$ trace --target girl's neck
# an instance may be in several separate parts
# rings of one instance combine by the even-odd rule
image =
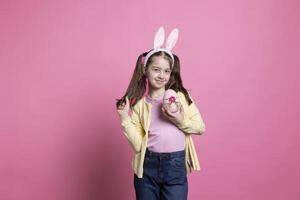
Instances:
[[[164,95],[165,91],[165,88],[160,88],[162,89],[155,90],[151,89],[153,90],[149,90],[149,94],[148,95],[153,99],[155,99]]]

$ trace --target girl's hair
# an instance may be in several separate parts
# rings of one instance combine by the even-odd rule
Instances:
[[[142,61],[144,56],[146,56],[148,52],[145,52],[140,55],[139,56],[137,60],[134,72],[129,85],[124,95],[121,99],[117,99],[116,105],[118,108],[121,104],[126,102],[126,96],[128,97],[130,104],[130,108],[132,108],[144,95],[146,91],[146,86],[147,82],[146,80],[146,76],[143,72],[143,68],[144,66]],[[172,69],[169,81],[166,85],[166,90],[168,89],[172,89],[177,92],[179,91],[183,93],[189,105],[193,102],[192,101],[186,89],[183,87],[181,78],[180,73],[180,61],[178,57],[174,54],[173,53],[174,59],[174,65]],[[162,51],[161,51],[154,53],[149,59],[146,66],[146,70],[147,70],[149,65],[153,60],[152,58],[155,56],[161,56],[169,62],[170,66],[172,66],[172,59],[169,55]]]

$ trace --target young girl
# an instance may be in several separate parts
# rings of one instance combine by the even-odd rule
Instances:
[[[175,46],[178,36],[178,29],[174,29],[168,37],[165,48],[161,48],[164,41],[164,30],[161,26],[155,35],[154,44],[154,48],[148,52],[142,53],[138,58],[133,76],[125,94],[122,98],[117,100],[117,110],[121,120],[121,125],[124,133],[130,144],[135,152],[132,162],[132,166],[134,173],[134,187],[137,200],[157,200],[161,199],[180,200],[186,200],[188,191],[187,172],[194,170],[200,170],[200,167],[191,134],[202,134],[205,130],[205,126],[200,113],[189,93],[183,86],[180,74],[180,63],[179,58],[170,50]],[[167,89],[172,89],[177,93],[177,97],[179,101],[177,112],[171,112],[168,106],[163,106],[164,94]],[[148,86],[148,94],[145,93]]]

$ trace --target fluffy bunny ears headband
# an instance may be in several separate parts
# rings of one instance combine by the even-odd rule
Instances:
[[[144,63],[144,67],[146,67],[147,62],[151,56],[152,55],[157,52],[162,51],[166,52],[172,59],[172,67],[174,64],[174,57],[171,51],[171,50],[175,45],[178,39],[178,32],[179,32],[177,28],[174,28],[169,35],[166,42],[165,48],[162,48],[165,38],[165,32],[163,27],[160,27],[156,33],[155,35],[154,42],[154,47],[145,57]]]

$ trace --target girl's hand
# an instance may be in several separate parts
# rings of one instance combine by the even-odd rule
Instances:
[[[169,110],[167,109],[169,108],[164,108],[162,105],[162,110],[165,116],[172,122],[176,125],[179,124],[181,124],[183,120],[184,116],[184,111],[181,104],[179,104],[179,108],[177,112],[173,113]]]
[[[117,111],[121,119],[123,117],[128,117],[129,115],[128,116],[129,106],[129,101],[127,96],[125,97],[126,101],[125,103],[123,102],[118,108],[117,106]]]

